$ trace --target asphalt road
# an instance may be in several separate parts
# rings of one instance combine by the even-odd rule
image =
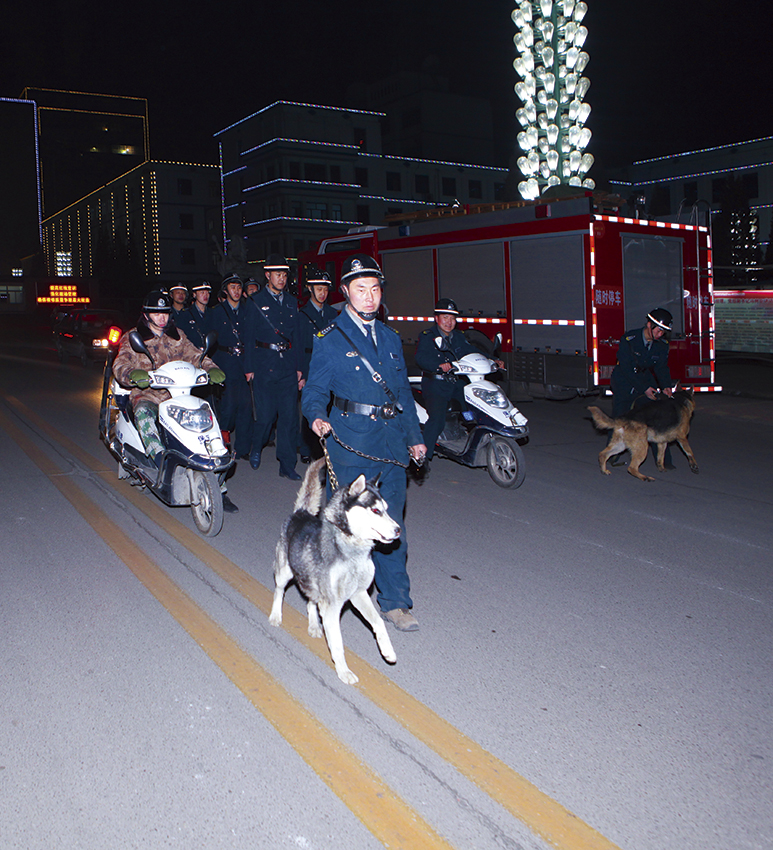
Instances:
[[[282,630],[267,625],[273,546],[296,493],[269,453],[258,473],[240,463],[228,492],[240,508],[215,539],[200,538],[187,509],[170,509],[122,482],[96,433],[100,371],[57,361],[46,339],[28,333],[12,341],[7,331],[0,340],[0,590],[0,837],[3,850],[167,848],[527,848],[658,850],[768,850],[773,844],[771,680],[773,621],[771,490],[773,400],[731,394],[701,395],[690,439],[701,469],[696,477],[677,449],[674,470],[645,485],[618,469],[605,479],[596,463],[606,438],[592,429],[583,400],[524,404],[531,427],[525,484],[513,493],[497,488],[485,473],[436,459],[428,482],[408,493],[409,566],[420,632],[391,634],[399,660],[394,667],[383,663],[369,629],[349,610],[341,619],[348,660],[362,682],[349,688],[335,677],[324,643],[305,636],[303,601],[290,589]]]

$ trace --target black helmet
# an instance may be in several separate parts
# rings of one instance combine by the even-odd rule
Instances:
[[[243,281],[243,286],[245,291],[250,284],[255,285],[260,290],[260,284],[254,277],[250,277]]]
[[[458,315],[459,313],[456,303],[452,299],[446,298],[442,298],[437,301],[434,310],[435,313],[440,313]]]
[[[289,274],[290,267],[285,257],[277,253],[272,253],[267,258],[262,269],[267,272],[274,271],[287,271]]]
[[[180,282],[176,282],[169,286],[167,291],[170,293],[176,289],[183,289],[187,294],[188,288],[185,283]]]
[[[243,282],[239,274],[233,273],[224,278],[221,284],[221,289],[225,289],[229,284],[233,283],[237,283],[243,286]]]
[[[355,254],[345,260],[342,267],[342,271],[340,283],[343,285],[349,283],[359,277],[374,277],[378,279],[383,287],[386,282],[382,271],[377,262],[371,257],[365,254]]]
[[[147,294],[143,301],[142,309],[144,313],[170,313],[172,309],[171,299],[167,293],[161,290],[153,290]]]
[[[665,331],[669,331],[672,330],[673,320],[672,314],[667,310],[663,308],[656,308],[647,314],[647,319],[657,326]]]
[[[327,271],[320,271],[317,266],[310,266],[307,270],[306,281],[305,286],[325,285],[329,288],[334,287],[329,274]]]
[[[212,289],[211,285],[208,281],[204,280],[200,280],[195,283],[192,287],[192,292],[200,291],[204,290],[209,291]]]

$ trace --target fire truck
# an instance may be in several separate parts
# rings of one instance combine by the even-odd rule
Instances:
[[[602,392],[608,385],[623,332],[644,325],[648,311],[663,306],[675,316],[670,339],[669,364],[673,380],[702,391],[718,389],[715,385],[714,315],[710,233],[706,227],[620,217],[615,206],[589,194],[561,200],[457,207],[388,222],[384,227],[362,227],[323,241],[299,257],[300,279],[309,263],[329,272],[333,280],[339,280],[342,262],[353,253],[368,253],[380,263],[388,282],[383,295],[388,321],[400,332],[409,356],[422,328],[432,322],[435,300],[447,296],[458,304],[460,328],[475,328],[491,338],[501,333],[501,352],[507,368],[508,394],[559,399]]]

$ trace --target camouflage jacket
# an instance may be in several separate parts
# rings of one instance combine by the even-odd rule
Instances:
[[[198,366],[202,352],[185,336],[184,332],[170,323],[161,336],[156,336],[141,317],[136,328],[154,359],[156,368],[171,361],[180,360],[192,363]],[[131,386],[130,373],[135,369],[151,370],[153,366],[145,355],[137,353],[130,347],[128,331],[121,338],[118,351],[112,367],[113,374],[120,385],[126,388],[131,388],[131,400],[134,407],[142,399],[158,404],[170,397],[169,391],[149,388],[143,389]],[[215,367],[215,363],[208,356],[200,366],[207,371]]]

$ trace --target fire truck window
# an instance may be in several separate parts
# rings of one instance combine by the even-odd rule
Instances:
[[[625,323],[626,329],[641,327],[646,319],[647,312],[655,307],[664,307],[672,313],[674,320],[672,338],[679,336],[683,333],[683,287],[682,240],[655,236],[643,236],[631,234],[622,234]]]

